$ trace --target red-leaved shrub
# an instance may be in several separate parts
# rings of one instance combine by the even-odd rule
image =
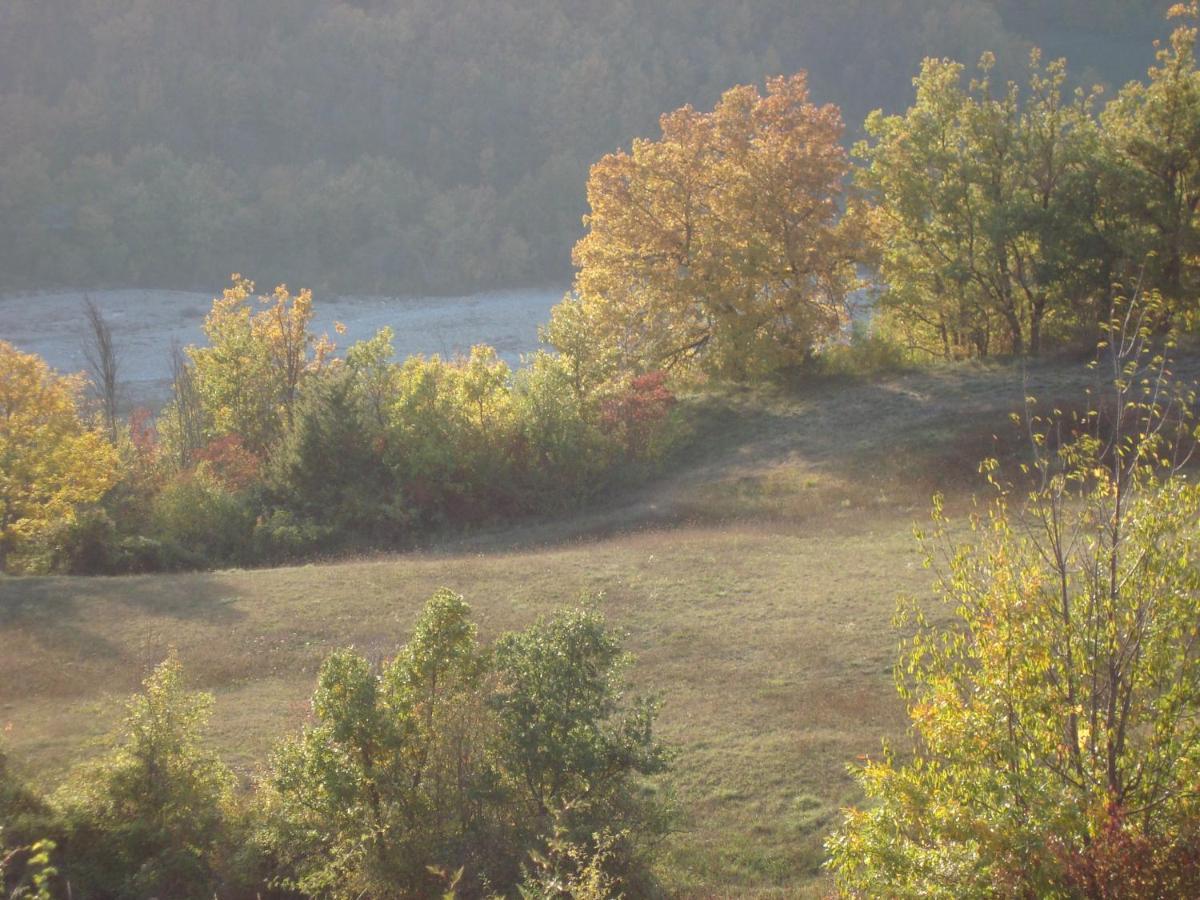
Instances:
[[[661,431],[661,427],[676,402],[675,394],[666,386],[667,374],[662,371],[654,371],[633,377],[620,392],[606,399],[601,410],[601,422],[604,427],[620,433],[628,456],[635,459],[642,458],[649,455],[653,440]]]
[[[196,464],[205,463],[211,473],[225,489],[236,492],[244,489],[258,479],[262,463],[261,459],[248,449],[243,439],[238,434],[230,434],[217,438],[195,453]]]

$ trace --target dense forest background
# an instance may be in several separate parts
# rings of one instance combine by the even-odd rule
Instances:
[[[0,9],[0,290],[121,285],[212,289],[235,271],[251,273],[264,285],[286,279],[334,292],[451,292],[565,280],[585,203],[587,166],[638,135],[655,136],[658,113],[688,102],[708,109],[727,86],[806,68],[817,100],[840,104],[853,137],[871,108],[902,109],[923,56],[949,56],[972,63],[984,49],[997,52],[1003,75],[1022,71],[1033,34],[1050,56],[1068,55],[1076,80],[1116,86],[1145,72],[1167,0],[840,0],[735,0],[707,5],[684,0],[358,0],[333,4],[324,0],[5,0]]]

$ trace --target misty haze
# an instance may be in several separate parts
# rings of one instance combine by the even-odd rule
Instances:
[[[710,900],[714,898],[1026,898],[1166,900],[1200,896],[1200,0],[0,0],[0,900]]]

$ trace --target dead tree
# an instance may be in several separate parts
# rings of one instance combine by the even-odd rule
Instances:
[[[91,379],[101,405],[102,413],[111,438],[115,441],[117,437],[118,407],[119,399],[118,358],[111,330],[98,307],[88,294],[84,297],[84,311],[89,332],[83,346],[83,353],[87,362]]]

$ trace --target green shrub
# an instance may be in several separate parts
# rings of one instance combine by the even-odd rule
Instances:
[[[480,648],[463,599],[443,589],[428,602],[407,645],[378,671],[353,650],[337,651],[325,661],[313,699],[314,723],[277,751],[261,804],[260,844],[275,869],[277,883],[308,894],[334,897],[439,895],[453,872],[463,896],[514,892],[532,862],[528,887],[564,872],[581,884],[608,885],[639,891],[650,884],[643,840],[663,830],[663,810],[640,794],[636,778],[664,771],[668,755],[652,736],[655,705],[621,701],[621,673],[627,658],[595,610],[572,611],[500,640],[493,655]]]
[[[21,898],[50,899],[49,885],[56,872],[50,862],[54,848],[54,843],[45,837],[55,831],[54,817],[45,800],[38,796],[12,768],[4,747],[0,744],[0,895]]]
[[[569,361],[560,356],[539,351],[517,374],[514,380],[514,400],[519,430],[516,437],[523,489],[537,506],[558,505],[588,496],[620,451],[615,438],[599,427],[599,402],[595,396],[576,391]]]
[[[252,553],[256,560],[279,562],[296,559],[319,551],[334,539],[335,533],[331,527],[319,525],[311,521],[300,519],[287,510],[278,509],[259,519],[255,524],[252,539]]]
[[[912,362],[910,355],[880,321],[864,322],[860,320],[854,323],[847,341],[830,345],[819,356],[820,368],[823,373],[833,376],[866,376],[900,371],[911,366]]]
[[[176,545],[167,543],[141,535],[132,535],[118,539],[109,561],[109,570],[115,574],[134,574],[165,570],[193,568],[203,565],[204,561],[201,557],[187,553]]]
[[[403,518],[397,491],[382,458],[382,446],[366,421],[351,372],[337,371],[308,379],[295,409],[293,424],[271,458],[267,471],[267,490],[272,500],[293,516],[296,523],[312,523],[310,530],[343,537],[356,534],[386,535],[395,531]]]
[[[23,571],[39,574],[54,572],[73,574],[105,573],[111,571],[117,537],[115,524],[102,508],[89,508],[52,522],[13,557]]]
[[[168,552],[182,561],[194,560],[205,564],[245,561],[256,519],[246,494],[229,492],[202,464],[195,469],[183,473],[164,487],[154,500],[151,519],[155,537],[173,548]]]
[[[211,898],[220,886],[218,866],[227,837],[227,818],[232,796],[233,776],[212,754],[202,748],[200,734],[210,712],[212,696],[184,691],[181,666],[173,653],[145,680],[143,692],[130,699],[125,720],[106,755],[77,769],[54,798],[64,820],[63,869],[79,897],[134,897]]]
[[[667,826],[661,804],[640,789],[639,777],[665,772],[670,753],[652,737],[658,705],[653,699],[623,701],[624,672],[632,661],[595,607],[581,607],[539,621],[525,631],[503,635],[495,647],[495,665],[499,684],[490,701],[499,718],[499,748],[504,767],[523,788],[518,797],[537,825],[543,840],[551,836],[576,846],[600,849],[595,843],[598,833],[616,835],[603,850],[607,859],[605,871],[627,884],[642,884],[647,868],[642,838],[662,832]]]
[[[589,846],[571,842],[566,837],[566,828],[556,823],[555,832],[547,841],[546,852],[531,852],[531,861],[518,888],[521,900],[609,900],[620,895],[618,883],[609,870],[618,838],[606,830],[597,833]]]
[[[597,380],[599,370],[584,376],[575,360],[539,351],[514,373],[492,348],[481,344],[459,359],[416,356],[395,364],[389,329],[349,347],[344,361],[328,360],[333,345],[306,332],[311,298],[277,293],[272,317],[255,317],[248,303],[248,283],[240,281],[215,304],[208,331],[221,350],[190,351],[195,364],[212,363],[210,409],[199,409],[192,368],[181,368],[173,404],[162,418],[163,434],[141,412],[130,422],[125,483],[108,505],[116,526],[99,516],[51,531],[35,564],[41,570],[124,572],[289,560],[318,552],[392,543],[413,529],[470,526],[583,502],[624,474],[648,472],[680,437],[673,396],[662,371]],[[234,428],[255,418],[265,400],[253,386],[260,371],[245,370],[233,348],[255,341],[255,359],[264,366],[280,362],[265,349],[291,350],[286,407],[250,442]]]
[[[386,896],[427,896],[438,892],[441,880],[429,867],[455,870],[470,862],[472,883],[512,878],[514,852],[505,836],[520,824],[506,814],[504,784],[487,751],[487,737],[494,729],[481,699],[483,662],[463,599],[443,590],[433,597],[418,620],[410,643],[378,673],[352,649],[335,652],[324,663],[313,699],[314,724],[276,751],[263,803],[262,844],[281,871],[280,883],[303,893],[333,897]]]
[[[498,513],[518,512],[530,507],[515,489],[516,424],[512,399],[511,372],[490,347],[476,346],[467,359],[447,361],[437,357],[410,357],[397,371],[394,395],[388,409],[387,463],[409,503],[427,523],[469,524],[494,518]]]

